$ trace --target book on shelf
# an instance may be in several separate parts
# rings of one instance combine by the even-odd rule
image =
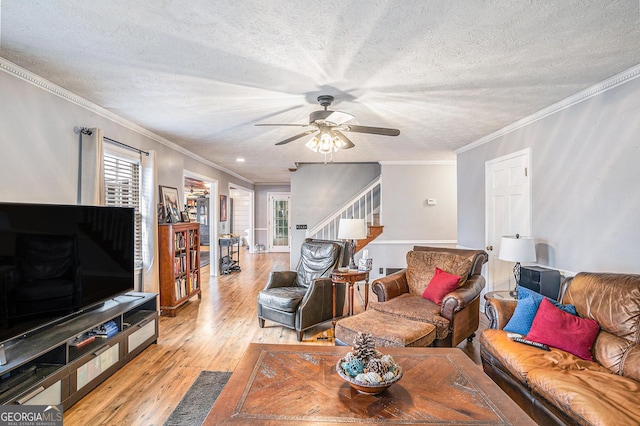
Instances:
[[[194,269],[198,268],[197,250],[191,250],[190,255],[190,263],[191,261],[190,269]]]
[[[180,232],[176,232],[175,235],[175,247],[176,251],[184,250],[186,247],[186,238],[184,233]]]
[[[175,282],[175,296],[176,300],[179,300],[183,298],[187,295],[186,288],[186,279],[184,278],[177,278]]]
[[[185,273],[187,269],[186,264],[187,263],[186,254],[178,254],[174,259],[174,273],[175,275],[179,275]]]
[[[194,246],[198,244],[197,243],[198,235],[196,231],[189,231],[189,240],[190,246]]]
[[[199,274],[197,272],[193,272],[191,275],[191,278],[192,290],[198,289],[199,287],[198,278]]]

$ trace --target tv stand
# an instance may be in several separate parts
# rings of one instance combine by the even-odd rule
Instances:
[[[93,310],[82,312],[27,336],[21,336],[4,342],[7,364],[0,366],[0,404],[20,404],[61,405],[66,410],[158,339],[158,302],[156,293],[130,293],[107,301]],[[116,323],[118,331],[109,337],[97,337],[83,346],[72,346],[73,340],[108,322]]]

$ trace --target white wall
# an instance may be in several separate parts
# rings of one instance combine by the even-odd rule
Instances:
[[[640,79],[636,78],[609,90],[525,126],[485,144],[458,154],[458,242],[463,246],[481,248],[485,246],[484,169],[486,161],[530,146],[532,158],[532,199],[533,235],[537,243],[538,263],[563,270],[574,271],[640,273],[640,222],[637,215],[640,210],[640,196],[638,189],[640,177]]]
[[[229,196],[233,201],[234,229],[229,230],[235,234],[243,237],[243,245],[248,244],[252,243],[245,238],[247,235],[245,231],[251,227],[251,217],[250,192],[244,190],[232,188]]]

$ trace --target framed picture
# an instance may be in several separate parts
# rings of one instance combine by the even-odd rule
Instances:
[[[165,208],[165,215],[167,219],[167,222],[174,223],[180,222],[181,220],[179,205],[178,193],[177,188],[162,186],[160,186],[160,197],[161,201]]]
[[[225,195],[220,195],[220,222],[226,222],[227,220],[227,196]]]
[[[158,203],[157,211],[158,221],[159,225],[167,222],[166,213],[164,206],[165,205],[162,202]]]

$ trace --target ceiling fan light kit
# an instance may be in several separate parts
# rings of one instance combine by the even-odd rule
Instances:
[[[326,109],[332,104],[334,97],[330,95],[320,95],[317,99],[324,110],[316,111],[309,113],[309,125],[299,124],[256,124],[256,126],[291,126],[310,127],[310,129],[291,137],[276,143],[276,145],[283,145],[308,135],[314,133],[313,137],[304,145],[314,152],[317,152],[325,156],[325,163],[327,163],[327,155],[330,155],[330,161],[333,161],[333,152],[343,149],[349,149],[354,147],[355,145],[350,139],[345,136],[343,132],[367,133],[388,136],[397,136],[401,133],[398,129],[353,125],[344,124],[356,117],[351,114],[339,111],[333,111]]]

